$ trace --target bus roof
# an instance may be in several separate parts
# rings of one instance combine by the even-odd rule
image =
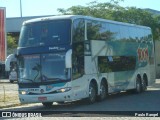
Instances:
[[[133,24],[122,22],[121,22],[110,20],[100,18],[90,17],[92,16],[77,15],[59,15],[57,16],[53,16],[45,17],[37,18],[25,21],[24,23],[23,21],[23,25],[34,22],[46,21],[51,20],[58,20],[62,19],[60,20],[65,19],[70,19],[74,20],[72,19],[82,18],[90,20],[94,20],[104,22],[108,22],[109,23],[122,25],[126,26],[137,27],[148,29],[152,29],[150,27],[144,26]]]

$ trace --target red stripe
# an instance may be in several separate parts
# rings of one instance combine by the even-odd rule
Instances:
[[[1,58],[2,54],[1,56],[2,52],[2,47],[1,49],[2,45],[2,41],[1,43],[2,39],[2,9],[0,9],[0,60],[2,60],[2,56]]]
[[[3,61],[5,61],[5,49],[6,51],[5,46],[5,11],[3,9],[3,22],[4,20],[3,25],[3,30],[4,28],[3,33],[3,51],[4,49],[3,56]]]
[[[1,61],[5,61],[5,37],[4,24],[4,10],[2,9],[0,9],[0,59]]]
[[[5,61],[5,44],[4,33],[5,35],[4,30],[4,11],[3,9],[2,16],[2,22],[3,20],[2,25],[2,30],[3,28],[2,35],[2,61]]]

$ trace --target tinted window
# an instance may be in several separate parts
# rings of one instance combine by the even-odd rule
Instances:
[[[72,45],[72,75],[73,79],[72,77],[73,80],[80,77],[84,74],[84,45],[85,27],[84,20],[82,19],[76,19],[78,20],[74,20],[73,27],[73,37],[72,42],[73,40]]]
[[[112,41],[119,40],[121,36],[120,35],[120,26],[117,24],[112,24],[110,23],[109,25],[110,31],[112,34]]]
[[[90,40],[110,40],[112,36],[112,34],[109,30],[109,26],[108,23],[95,21],[88,20],[87,23],[87,39]]]
[[[76,19],[75,21],[74,19],[73,26],[73,42],[83,41],[84,40],[85,32],[85,26],[84,19]]]
[[[126,26],[121,25],[120,28],[121,39],[127,41],[125,40],[129,40],[130,36],[129,35],[129,28],[130,27]]]
[[[141,28],[137,28],[137,32],[138,40],[140,41],[144,41],[144,30]]]
[[[23,26],[21,31],[20,38],[19,46],[22,47],[26,47],[41,46],[45,46],[57,44],[62,44],[69,43],[70,41],[71,25],[71,21],[69,20],[55,20],[53,21],[48,21],[38,22],[27,24]]]
[[[111,72],[126,71],[130,70],[134,70],[136,65],[136,57],[132,56],[99,56],[98,59],[98,63],[99,69],[101,73]]]
[[[137,37],[137,29],[134,27],[129,27],[129,33],[131,41],[136,41]]]
[[[144,29],[144,37],[145,41],[150,42],[152,41],[152,35],[150,30],[146,29]]]
[[[82,42],[78,42],[73,44],[73,48],[71,49],[73,49],[72,58],[72,70],[73,80],[80,77],[84,74],[84,43]]]
[[[90,40],[96,40],[100,39],[100,34],[99,33],[101,26],[97,21],[87,21],[87,38]]]

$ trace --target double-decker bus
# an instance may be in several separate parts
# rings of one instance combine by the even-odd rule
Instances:
[[[145,91],[149,85],[155,81],[154,48],[151,29],[148,27],[102,19],[78,15],[65,15],[63,16],[58,16],[39,18],[27,21],[24,22],[20,34],[19,45],[17,49],[18,73],[19,98],[21,103],[33,103],[40,102],[45,106],[49,106],[53,104],[53,102],[66,102],[84,99],[85,98],[88,102],[93,103],[97,100],[102,100],[106,99],[108,94],[124,91],[132,90],[138,93]]]

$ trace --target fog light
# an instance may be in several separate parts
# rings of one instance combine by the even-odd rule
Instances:
[[[67,90],[64,89],[60,89],[61,92],[65,92]]]
[[[72,89],[70,88],[72,87],[65,87],[67,88],[62,88],[56,91],[59,92],[66,92]]]

